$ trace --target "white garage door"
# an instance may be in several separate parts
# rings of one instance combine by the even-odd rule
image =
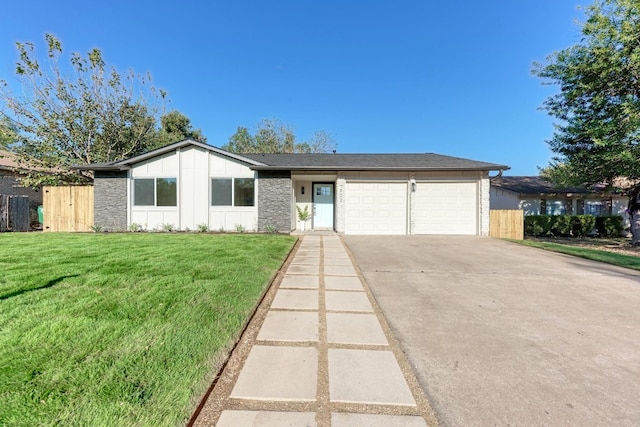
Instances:
[[[347,182],[346,187],[345,222],[345,234],[367,234],[402,235],[407,233],[407,182]]]
[[[419,182],[416,189],[415,220],[415,234],[453,234],[476,235],[478,228],[478,217],[477,182],[448,183]]]

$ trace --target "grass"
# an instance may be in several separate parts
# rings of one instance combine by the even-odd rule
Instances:
[[[539,248],[592,260],[632,269],[640,270],[640,257],[629,255],[615,253],[607,251],[554,243],[534,241],[530,240],[522,240],[516,241],[512,241],[518,243],[528,246]]]
[[[21,234],[3,233],[0,239],[0,425],[25,426],[173,426],[185,423],[244,325],[268,283],[293,245],[293,237],[277,235],[131,234],[63,234],[53,233]]]

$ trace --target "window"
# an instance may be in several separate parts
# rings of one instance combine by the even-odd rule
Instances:
[[[604,203],[601,201],[585,201],[584,208],[584,214],[589,215],[597,216],[601,216],[603,215]]]
[[[546,215],[563,215],[567,213],[566,204],[564,200],[546,200]]]
[[[139,178],[134,180],[134,187],[133,192],[134,206],[177,206],[177,178]]]
[[[255,182],[253,178],[211,178],[211,206],[254,206],[255,202]]]
[[[211,202],[212,206],[232,206],[232,178],[213,178],[211,186]]]
[[[134,179],[134,206],[155,206],[154,195],[154,179]]]
[[[234,206],[254,206],[254,178],[236,178],[234,181]]]

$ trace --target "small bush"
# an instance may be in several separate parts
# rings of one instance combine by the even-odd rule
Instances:
[[[95,224],[91,226],[92,231],[97,233],[102,231],[103,229],[104,228],[100,225]]]
[[[525,227],[525,235],[530,236],[545,236],[551,234],[552,222],[552,217],[547,215],[530,215],[524,217]]]
[[[600,236],[604,237],[618,237],[622,233],[623,229],[623,217],[615,215],[617,216],[605,216],[596,218],[596,227]]]
[[[172,232],[174,229],[174,224],[168,223],[164,223],[161,225],[161,229],[164,231],[168,232]]]
[[[235,224],[235,228],[236,232],[243,233],[246,231],[245,227],[241,224]]]
[[[137,232],[142,230],[142,226],[140,224],[136,223],[131,223],[129,227],[129,231],[133,232]]]
[[[200,232],[204,233],[209,231],[209,227],[206,223],[202,223],[197,225],[197,230]]]
[[[274,234],[278,233],[278,229],[274,225],[268,224],[265,227],[264,231],[269,234]]]
[[[596,223],[596,218],[591,215],[576,215],[572,217],[572,236],[577,237],[583,237],[589,234],[594,230]]]

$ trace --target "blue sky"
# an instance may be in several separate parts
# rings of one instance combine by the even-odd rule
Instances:
[[[339,152],[429,152],[509,165],[508,175],[532,175],[552,157],[545,142],[553,133],[552,119],[538,109],[546,97],[559,90],[530,75],[533,61],[543,61],[551,52],[576,44],[581,39],[577,22],[584,14],[578,7],[589,3],[567,0],[401,1],[361,0],[199,1],[63,0],[34,0],[4,4],[0,18],[0,79],[12,80],[16,60],[15,41],[34,41],[40,53],[45,51],[44,34],[50,32],[62,41],[64,51],[85,53],[95,46],[102,50],[107,63],[122,71],[150,72],[156,86],[168,90],[171,106],[187,115],[215,147],[224,145],[239,125],[252,129],[264,118],[277,118],[293,127],[298,138],[307,139],[317,130],[324,130],[335,138]]]

